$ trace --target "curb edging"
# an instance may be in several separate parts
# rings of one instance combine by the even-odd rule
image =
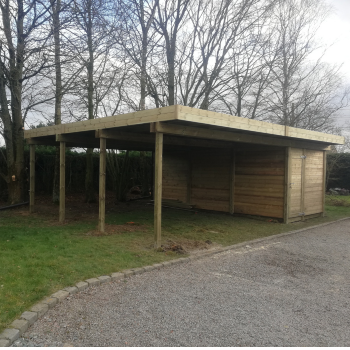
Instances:
[[[238,249],[248,245],[270,240],[306,231],[307,230],[323,227],[335,223],[350,219],[350,217],[346,217],[341,219],[300,229],[248,241],[220,248],[217,248],[203,252],[197,253],[185,258],[181,258],[154,264],[153,265],[129,269],[107,275],[97,277],[78,282],[73,286],[65,288],[54,293],[50,297],[46,297],[30,308],[30,311],[24,311],[20,317],[11,323],[10,328],[6,328],[0,335],[0,347],[10,347],[16,340],[20,338],[25,331],[40,318],[45,315],[48,310],[53,308],[57,304],[64,300],[69,296],[86,289],[91,286],[97,286],[107,282],[122,280],[134,275],[142,274],[146,272],[188,262],[194,261],[206,257],[232,250]]]

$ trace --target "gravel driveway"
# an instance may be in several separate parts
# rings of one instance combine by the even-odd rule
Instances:
[[[132,277],[124,281],[107,283],[72,296],[45,314],[44,318],[34,324],[16,344],[20,345],[59,346],[66,343],[76,346],[350,346],[350,219],[337,223],[274,239],[261,243],[230,251],[192,262],[152,271]]]

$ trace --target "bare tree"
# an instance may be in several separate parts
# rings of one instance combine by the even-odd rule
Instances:
[[[275,6],[270,18],[269,28],[272,34],[270,42],[266,43],[267,47],[265,58],[271,69],[272,79],[266,91],[269,95],[268,102],[269,120],[280,124],[316,130],[324,130],[332,122],[331,118],[335,111],[347,104],[348,92],[344,90],[340,98],[334,99],[341,88],[341,80],[338,73],[339,67],[331,67],[323,63],[321,53],[316,59],[311,57],[311,54],[316,54],[320,49],[315,39],[318,28],[328,14],[328,8],[323,1],[315,0],[289,0],[287,1],[278,1]]]
[[[164,0],[166,1],[157,3],[157,15],[155,18],[155,28],[163,38],[165,44],[164,47],[166,56],[167,68],[167,75],[166,80],[168,105],[173,105],[176,103],[175,98],[176,91],[175,80],[175,71],[177,48],[177,41],[180,29],[188,19],[185,15],[187,14],[187,10],[191,5],[191,0]]]
[[[110,2],[97,0],[75,0],[71,10],[77,26],[77,34],[74,38],[74,45],[77,49],[76,54],[84,65],[86,72],[86,77],[81,77],[82,88],[87,92],[82,96],[86,96],[88,119],[95,119],[97,105],[94,105],[94,97],[96,85],[96,62],[99,69],[106,67],[106,63],[109,51],[113,43],[114,34],[112,36],[112,30],[115,29],[108,20],[110,16],[111,6]],[[93,148],[87,148],[87,157],[85,185],[85,202],[95,202],[96,198],[93,183]]]
[[[259,33],[262,29],[263,20],[271,6],[271,1],[251,0],[243,0],[234,2],[218,0],[195,1],[189,9],[190,24],[186,26],[186,33],[182,34],[179,46],[178,71],[178,78],[179,90],[181,95],[180,99],[183,104],[207,110],[211,104],[220,101],[229,106],[233,93],[236,93],[236,98],[237,105],[235,111],[240,113],[243,95],[252,84],[253,67],[258,59],[257,50]],[[218,108],[218,102],[214,108]]]
[[[45,49],[49,36],[46,26],[49,16],[49,4],[44,1],[39,2],[35,0],[29,1],[18,0],[14,1],[6,0],[0,0],[0,8],[2,19],[0,26],[0,101],[1,111],[0,116],[3,123],[3,136],[5,140],[6,150],[7,174],[0,173],[9,186],[9,203],[16,203],[24,200],[24,140],[23,135],[24,117],[22,111],[22,91],[24,82],[33,78],[50,65]]]

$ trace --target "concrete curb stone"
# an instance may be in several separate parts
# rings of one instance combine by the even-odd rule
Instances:
[[[133,270],[135,275],[141,274],[145,272],[144,268],[140,267],[142,268],[135,268],[131,269]]]
[[[156,270],[157,269],[163,268],[163,265],[161,264],[153,264],[153,266]]]
[[[97,278],[91,278],[84,281],[86,282],[90,285],[88,286],[93,286],[100,285],[101,283],[101,281]]]
[[[71,295],[72,295],[78,292],[79,290],[77,287],[73,286],[72,287],[68,287],[63,289],[65,291],[66,291]]]
[[[83,281],[76,283],[76,285],[75,285],[78,289],[79,291],[86,290],[84,289],[88,288],[89,284],[86,282],[81,282]]]
[[[53,308],[58,302],[58,299],[57,298],[47,297],[43,299],[42,302],[43,303],[48,305],[49,309]]]
[[[41,303],[39,303],[31,307],[30,311],[36,312],[38,316],[38,318],[40,318],[48,311],[49,307],[47,304]]]
[[[3,338],[1,338],[0,341],[0,347],[9,347],[12,343],[10,340]]]
[[[64,290],[59,290],[59,291],[51,295],[52,298],[57,298],[59,302],[63,300],[67,297],[69,296],[69,292],[68,292]]]
[[[38,318],[38,316],[36,312],[26,311],[24,312],[23,312],[21,316],[20,315],[21,319],[27,320],[29,323],[29,325],[35,324],[34,323]]]
[[[9,329],[5,329],[0,335],[0,339],[8,339],[11,343],[11,344],[15,341],[20,337],[20,332],[18,329],[12,328],[7,328]]]
[[[123,271],[124,275],[125,278],[130,277],[128,276],[134,275],[134,271],[130,269],[126,270]]]
[[[110,276],[102,276],[98,277],[98,279],[99,280],[101,284],[107,282],[108,282],[112,279],[111,278]]]
[[[207,251],[203,253],[198,253],[188,257],[177,259],[139,268],[125,270],[120,272],[113,273],[109,276],[101,276],[97,278],[93,278],[76,283],[75,287],[68,287],[53,294],[49,297],[44,298],[41,302],[33,306],[30,311],[23,312],[19,319],[12,322],[11,326],[12,328],[5,329],[0,335],[0,347],[8,347],[20,337],[28,328],[31,325],[51,308],[71,294],[74,294],[87,288],[90,286],[100,285],[102,283],[109,281],[117,281],[136,274],[141,274],[156,269],[160,269],[169,266],[193,261],[231,250],[236,250],[249,245],[290,235],[312,229],[326,226],[338,222],[349,220],[350,217],[345,218],[325,223],[283,233],[261,238]]]
[[[155,267],[153,266],[145,266],[144,268],[145,272],[151,271],[155,269]]]
[[[17,319],[11,323],[10,327],[16,329],[18,329],[21,335],[29,328],[29,321],[22,319]]]
[[[117,273],[112,273],[111,275],[111,279],[112,281],[116,281],[124,279],[124,273],[119,273],[119,272]]]

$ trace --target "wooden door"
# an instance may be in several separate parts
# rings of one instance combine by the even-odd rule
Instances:
[[[298,149],[292,148],[290,152],[290,156],[292,159],[291,164],[292,170],[291,168],[290,190],[289,218],[297,217],[302,215],[302,180],[303,158],[304,154],[302,149]]]
[[[307,215],[317,214],[323,212],[324,200],[324,156],[323,151],[319,151],[303,149],[292,148],[290,155],[292,159],[291,164],[291,178],[289,186],[290,190],[289,218],[303,217]]]
[[[304,188],[304,206],[303,211],[305,215],[309,215],[323,212],[324,183],[324,177],[323,179],[324,171],[324,163],[323,151],[306,150],[304,151],[305,157],[305,165]]]

